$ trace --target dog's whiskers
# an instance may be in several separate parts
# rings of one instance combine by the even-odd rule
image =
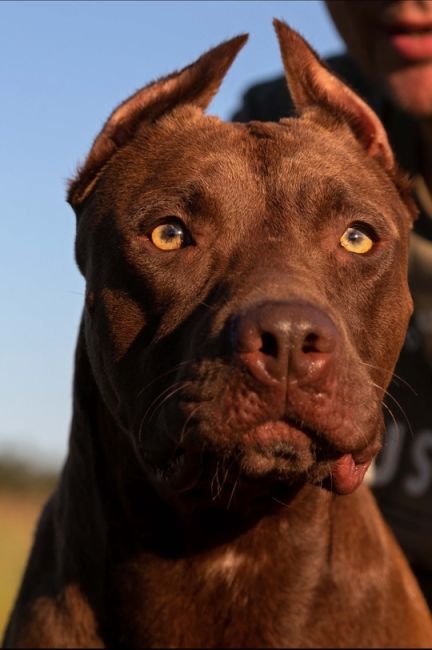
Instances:
[[[397,422],[396,418],[391,409],[387,404],[383,403],[383,407],[388,411],[395,427],[396,432],[399,437],[401,433],[398,421]],[[386,429],[386,434],[388,431],[386,427]]]
[[[371,385],[383,391],[384,396],[389,397],[398,408],[400,412],[408,426],[411,436],[414,437],[414,432],[408,417],[405,411],[399,401],[392,395],[390,391],[385,389],[374,382],[371,382]],[[383,407],[386,406],[388,411],[392,412],[388,406],[383,400],[382,403]]]
[[[418,394],[413,387],[409,382],[399,375],[393,371],[392,376],[392,377],[400,381],[405,385],[412,391],[414,395],[418,396]],[[388,372],[392,369],[387,368],[383,368],[363,361],[360,361],[361,364],[380,371],[384,372]]]
[[[271,496],[271,499],[275,502],[287,509],[289,509],[289,505],[277,498],[273,496]]]
[[[218,496],[219,496],[220,492],[220,486],[218,474],[219,466],[219,460],[218,458],[216,465],[215,471],[213,477],[211,481],[210,490],[212,501],[215,501]],[[215,481],[217,482],[218,486],[218,491],[215,495],[214,493],[214,485]]]
[[[227,511],[229,510],[236,490],[238,485],[240,476],[239,475],[234,483],[227,505]]]
[[[219,487],[219,491],[217,496],[219,496],[223,490],[227,481],[229,474],[229,472],[234,462],[233,460],[230,465],[226,468],[224,476],[222,480],[222,482]]]
[[[138,442],[141,446],[142,434],[143,428],[146,423],[151,421],[157,411],[161,408],[163,404],[177,392],[183,389],[187,384],[187,382],[181,381],[182,382],[177,382],[171,385],[161,392],[153,401],[147,409],[141,419],[140,425],[138,431]],[[147,416],[151,413],[150,417],[147,420]]]
[[[183,444],[185,437],[187,426],[195,414],[203,405],[200,403],[194,408],[188,416],[184,424],[183,425],[179,438],[179,447]]]
[[[182,386],[186,383],[182,380],[173,383],[160,392],[153,400],[146,410],[143,416],[143,420],[145,421],[147,417],[157,405],[161,401],[159,400],[164,400],[165,395],[175,388]]]
[[[181,382],[178,384],[174,384],[171,391],[163,397],[163,398],[154,408],[148,420],[149,424],[155,416],[162,408],[165,403],[172,397],[177,393],[184,389],[188,384],[187,380],[186,382]]]
[[[193,363],[193,360],[185,360],[180,362],[173,367],[159,375],[139,390],[137,394],[137,398],[142,396],[144,392],[158,381],[168,375],[178,371],[182,366]]]

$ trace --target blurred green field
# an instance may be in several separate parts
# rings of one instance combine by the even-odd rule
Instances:
[[[6,472],[4,463],[0,461],[0,643],[18,589],[31,545],[35,527],[43,505],[52,489],[54,480],[52,476],[37,476],[27,471],[23,472],[22,466],[14,465],[14,471],[10,472],[11,467],[9,462]]]

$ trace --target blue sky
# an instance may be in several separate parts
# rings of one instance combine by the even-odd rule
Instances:
[[[273,17],[282,18],[301,32],[321,55],[342,50],[342,44],[320,1],[252,1],[66,2],[11,1],[0,1],[0,86],[1,90],[0,151],[0,238],[2,253],[2,272],[0,276],[0,453],[12,452],[56,466],[65,456],[71,410],[71,389],[75,340],[80,316],[84,285],[73,260],[74,216],[64,199],[66,179],[73,175],[76,165],[86,154],[95,135],[114,106],[147,82],[189,63],[214,44],[247,30],[251,38],[237,59],[209,111],[228,119],[248,84],[278,74],[281,69],[278,48],[271,22]]]

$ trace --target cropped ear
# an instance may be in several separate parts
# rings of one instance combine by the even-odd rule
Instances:
[[[286,23],[275,19],[273,23],[277,34],[289,89],[295,106],[300,114],[313,107],[319,107],[347,122],[356,137],[370,156],[378,161],[387,171],[391,171],[395,164],[394,157],[383,125],[373,110],[354,92],[333,74],[329,70],[314,51],[298,33],[288,27]]]
[[[149,84],[138,91],[118,106],[109,117],[95,141],[84,163],[79,170],[77,176],[70,182],[67,199],[74,209],[78,209],[93,189],[103,168],[116,151],[132,139],[142,122],[151,122],[177,106],[185,104],[192,104],[205,110],[218,90],[223,79],[234,59],[247,40],[248,34],[243,34],[223,43],[204,54],[191,65]]]

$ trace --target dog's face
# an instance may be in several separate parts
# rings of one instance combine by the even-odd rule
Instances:
[[[379,446],[382,429],[382,399],[402,344],[411,308],[406,279],[407,242],[411,216],[395,182],[390,151],[382,132],[366,143],[337,112],[306,110],[301,118],[272,123],[230,124],[204,115],[198,101],[182,101],[145,120],[134,117],[133,128],[117,139],[115,151],[97,161],[98,139],[87,163],[70,190],[79,218],[76,256],[87,281],[85,328],[87,347],[94,375],[109,411],[134,446],[147,476],[164,496],[196,493],[227,505],[236,486],[256,489],[324,482],[342,494],[356,489]],[[278,23],[283,55],[287,37],[316,65],[322,67],[301,39]],[[120,116],[112,115],[109,139]],[[299,89],[292,94],[303,104]],[[127,111],[127,101],[118,111]]]

